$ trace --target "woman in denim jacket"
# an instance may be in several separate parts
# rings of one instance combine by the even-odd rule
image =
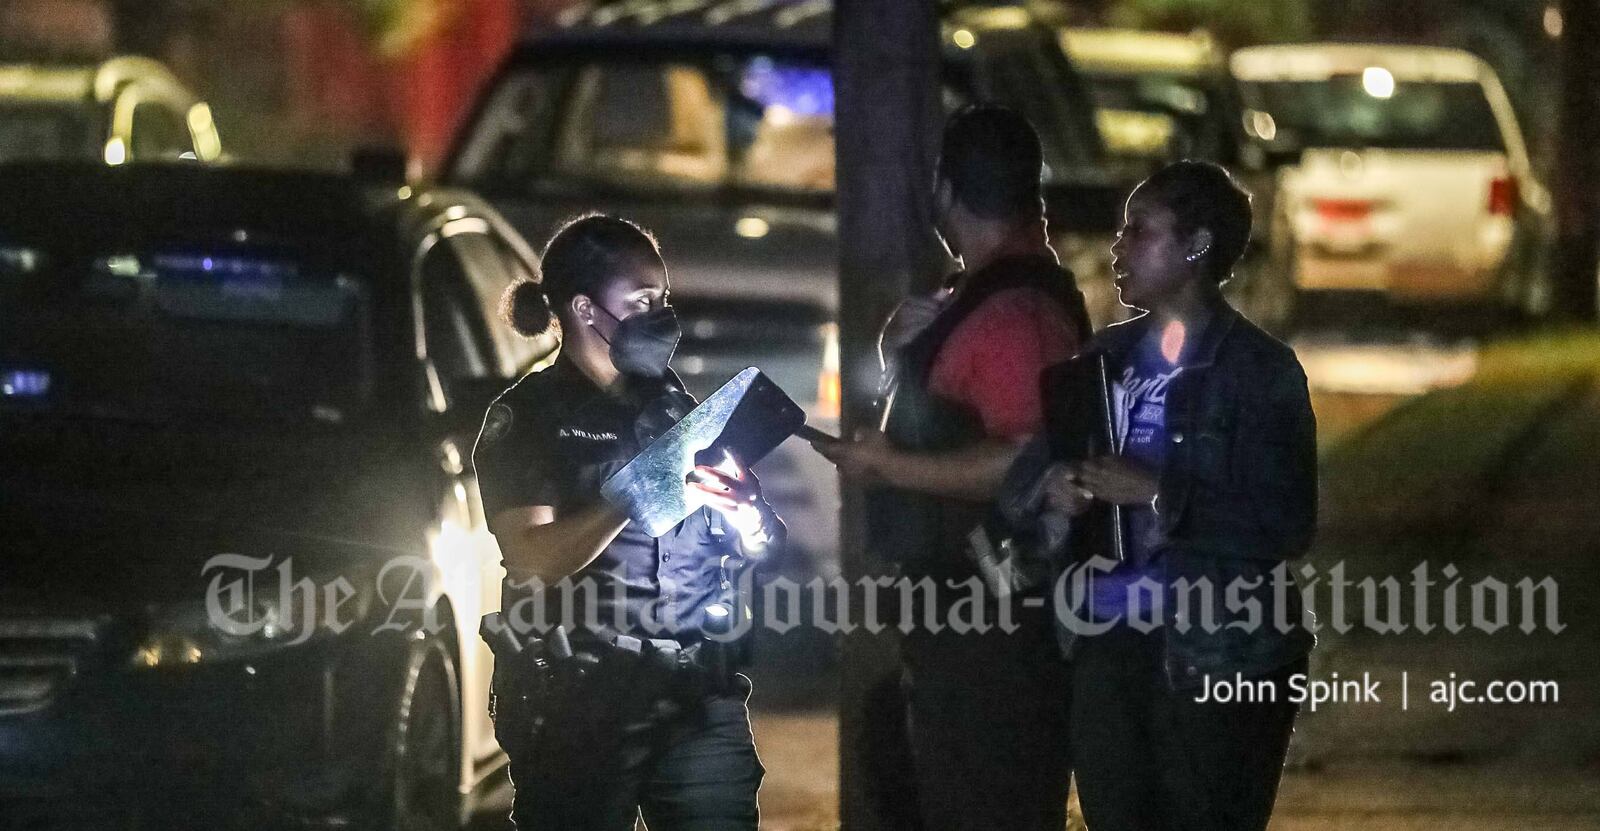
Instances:
[[[1132,193],[1112,255],[1121,302],[1146,314],[1103,331],[1076,362],[1105,360],[1115,452],[1049,469],[1044,486],[1048,511],[1076,517],[1096,502],[1122,506],[1122,558],[1074,533],[1069,553],[1076,561],[1060,585],[1078,584],[1082,603],[1059,604],[1065,641],[1074,662],[1073,750],[1085,819],[1094,831],[1173,829],[1266,829],[1298,707],[1291,679],[1302,677],[1313,641],[1287,561],[1305,554],[1314,532],[1316,507],[1315,425],[1304,374],[1293,352],[1239,315],[1220,292],[1250,238],[1250,197],[1225,170],[1212,164],[1180,161],[1157,172]],[[1047,371],[1046,388],[1073,369]]]

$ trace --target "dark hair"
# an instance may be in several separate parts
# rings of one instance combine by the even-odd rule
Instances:
[[[599,213],[590,213],[566,221],[550,238],[541,255],[539,279],[521,281],[510,287],[502,298],[501,313],[503,319],[521,335],[534,337],[545,333],[568,312],[572,298],[582,293],[593,298],[629,263],[640,262],[662,263],[658,243],[652,234],[634,223],[624,219]]]
[[[1202,261],[1207,274],[1220,283],[1226,280],[1248,244],[1252,224],[1251,195],[1225,168],[1210,162],[1184,160],[1167,165],[1146,180],[1138,189],[1174,213],[1177,229],[1182,234],[1191,235],[1203,228],[1212,233],[1212,242]]]
[[[986,218],[1003,220],[1033,217],[1040,211],[1043,152],[1038,134],[1025,117],[1011,110],[994,105],[972,105],[963,108],[950,117],[944,128],[936,181],[949,181],[955,199],[975,214]]]

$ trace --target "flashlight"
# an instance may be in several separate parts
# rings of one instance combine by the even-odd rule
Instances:
[[[704,626],[708,633],[718,635],[726,634],[730,630],[731,618],[731,610],[725,603],[717,602],[708,605],[705,610],[706,619]]]

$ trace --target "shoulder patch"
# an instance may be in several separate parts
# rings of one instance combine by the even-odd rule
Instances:
[[[495,403],[488,411],[482,431],[480,442],[486,445],[495,443],[502,439],[509,432],[514,420],[514,412],[511,407],[503,403]]]

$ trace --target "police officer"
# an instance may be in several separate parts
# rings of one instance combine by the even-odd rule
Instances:
[[[667,366],[681,333],[669,298],[669,275],[651,234],[623,219],[591,214],[567,223],[552,237],[542,255],[542,280],[513,286],[503,309],[508,322],[525,336],[559,330],[562,348],[554,365],[523,378],[490,407],[474,454],[483,500],[508,573],[501,612],[515,644],[497,638],[494,707],[497,737],[508,754],[516,792],[512,817],[519,829],[632,829],[640,813],[652,829],[756,829],[757,791],[764,773],[754,748],[746,707],[750,686],[715,634],[744,609],[728,593],[740,564],[781,546],[786,530],[763,498],[757,478],[732,456],[695,469],[684,486],[703,507],[659,538],[651,538],[600,496],[600,484],[695,404]]]

